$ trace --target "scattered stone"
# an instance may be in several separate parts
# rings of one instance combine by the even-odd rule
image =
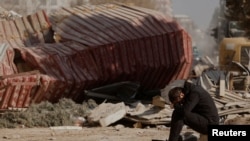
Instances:
[[[121,128],[122,129],[126,127],[123,125],[119,124],[114,127],[118,132]]]

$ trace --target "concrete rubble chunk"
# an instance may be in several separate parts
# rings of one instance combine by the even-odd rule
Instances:
[[[109,126],[110,124],[114,123],[119,120],[123,118],[126,114],[126,107],[124,103],[122,102],[120,103],[115,104],[109,103],[103,103],[101,104],[93,110],[87,118],[88,122],[93,124],[98,123],[103,127]]]

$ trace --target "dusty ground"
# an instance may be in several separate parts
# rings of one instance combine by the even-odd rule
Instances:
[[[127,121],[115,124],[108,127],[88,126],[83,125],[83,127],[75,126],[71,124],[71,119],[69,115],[84,116],[87,112],[89,108],[97,106],[93,102],[89,102],[82,105],[79,105],[67,100],[62,100],[57,104],[53,105],[47,102],[37,105],[32,106],[24,112],[11,113],[6,113],[1,115],[0,122],[0,141],[44,141],[48,140],[59,141],[140,141],[163,140],[167,140],[169,133],[169,126],[154,126],[150,127],[146,126],[141,128],[134,128],[134,123],[128,122]],[[236,116],[226,121],[226,124],[250,124],[250,116],[238,118],[240,117]],[[184,127],[182,133],[184,136],[184,133],[193,133],[197,137],[199,137],[199,134],[192,130]],[[42,128],[38,128],[39,126],[43,126]],[[67,126],[64,124],[70,124]]]
[[[169,133],[169,127],[165,126],[155,127],[144,127],[143,129],[124,126],[123,124],[117,124],[107,127],[90,127],[68,126],[59,126],[43,128],[29,128],[25,127],[11,128],[4,128],[0,129],[0,141],[51,141],[49,140],[56,141],[142,141],[163,140],[167,140]],[[229,124],[249,124],[249,117],[245,118],[239,118],[237,117],[230,120]],[[186,133],[190,133],[198,137],[200,137],[198,133],[186,127],[183,128],[182,135]]]
[[[81,129],[62,129],[40,128],[26,128],[4,129],[0,129],[0,140],[3,141],[44,141],[48,140],[59,141],[151,141],[152,139],[157,140],[162,140],[167,139],[169,132],[169,128],[151,128],[145,129],[121,127],[117,126],[113,126],[115,127],[94,127],[88,128],[84,127]],[[187,129],[186,128],[185,132],[191,130]]]
[[[57,141],[150,141],[153,139],[157,139],[159,140],[166,139],[168,134],[168,130],[167,129],[163,130],[153,129],[148,129],[126,128],[116,129],[113,127],[107,127],[103,128],[99,127],[94,127],[96,128],[83,128],[79,130],[77,129],[61,129],[39,128],[32,128],[10,129],[1,129],[0,132],[0,140],[3,141],[38,141],[54,140]]]
[[[72,123],[72,117],[76,116],[84,117],[88,113],[89,109],[93,109],[96,105],[94,101],[89,101],[81,105],[77,104],[70,100],[64,99],[58,103],[53,105],[53,104],[46,102],[36,105],[32,105],[26,110],[22,112],[6,112],[1,114],[0,121],[0,141],[44,141],[48,140],[59,141],[151,141],[152,139],[159,140],[164,140],[168,138],[169,132],[169,127],[165,126],[151,126],[145,125],[140,128],[134,128],[134,122],[124,121],[108,126],[108,127],[90,126],[83,125],[83,127],[78,126],[74,126],[76,122]],[[78,129],[71,129],[76,128]]]

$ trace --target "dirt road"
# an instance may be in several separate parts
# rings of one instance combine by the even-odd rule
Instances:
[[[59,141],[151,141],[152,139],[156,139],[160,140],[167,139],[169,131],[169,129],[163,129],[151,128],[147,129],[129,128],[124,127],[120,128],[110,127],[96,127],[92,128],[72,129],[62,129],[40,128],[26,128],[4,129],[0,129],[0,140],[3,141],[44,141],[48,140]]]

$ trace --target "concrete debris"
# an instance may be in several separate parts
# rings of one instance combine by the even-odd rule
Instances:
[[[109,125],[123,118],[126,114],[126,108],[124,103],[122,102],[120,103],[115,104],[109,103],[103,103],[99,105],[99,106],[92,110],[90,114],[87,118],[88,122],[91,124],[95,124],[99,123],[102,127],[110,126]]]
[[[210,65],[210,68],[209,68],[202,70],[202,73],[199,72],[198,74],[202,74],[197,77],[196,81],[197,85],[201,85],[203,87],[210,93],[214,100],[218,109],[219,114],[222,120],[221,122],[223,122],[227,121],[231,114],[232,115],[249,115],[250,113],[250,99],[246,97],[250,94],[246,91],[233,90],[229,90],[228,84],[229,86],[228,78],[226,73],[217,69]],[[197,64],[199,65],[203,65],[208,66],[207,64]],[[206,57],[208,60],[212,60],[210,59],[209,59]],[[214,64],[212,63],[210,62],[210,64]]]
[[[94,98],[108,99],[119,101],[119,103],[103,103],[91,109],[90,113],[85,120],[86,111],[82,111],[82,105],[77,105],[77,109],[83,113],[79,115],[73,111],[67,112],[55,109],[56,107],[48,103],[44,107],[48,107],[54,112],[53,119],[59,118],[61,114],[68,114],[61,117],[63,118],[67,117],[71,125],[72,119],[71,115],[76,114],[74,118],[76,122],[77,126],[83,126],[87,122],[93,125],[108,126],[124,118],[125,119],[135,122],[134,127],[142,127],[141,124],[148,124],[152,125],[169,124],[171,121],[172,110],[169,106],[168,93],[171,88],[176,87],[182,87],[184,83],[184,79],[188,77],[191,64],[191,57],[188,56],[191,49],[191,44],[186,47],[178,46],[184,54],[178,55],[172,55],[173,52],[177,52],[177,45],[172,48],[166,48],[165,44],[171,44],[162,40],[176,32],[175,36],[170,39],[191,43],[191,40],[186,32],[181,30],[179,26],[174,22],[170,22],[161,14],[150,11],[122,5],[115,5],[111,8],[109,4],[103,6],[96,6],[99,10],[94,10],[89,7],[81,6],[74,8],[60,8],[57,14],[46,15],[44,11],[39,11],[26,17],[23,17],[17,13],[0,8],[0,20],[10,20],[18,17],[22,17],[10,22],[4,21],[2,23],[7,31],[13,31],[14,36],[8,32],[5,33],[3,38],[9,41],[8,46],[2,43],[1,50],[4,53],[0,60],[13,60],[15,53],[13,49],[24,56],[22,61],[26,61],[32,66],[27,66],[22,62],[18,62],[7,66],[3,63],[3,68],[1,84],[12,84],[2,88],[2,91],[6,91],[0,102],[0,109],[14,109],[17,111],[27,108],[25,112],[29,111],[30,103],[39,103],[46,100],[57,103],[59,99],[66,97],[83,102],[83,97],[80,93],[85,89],[85,95]],[[232,115],[250,115],[250,93],[246,91],[234,90],[228,81],[228,74],[223,71],[216,69],[215,63],[208,56],[204,56],[193,68],[194,78],[190,78],[194,83],[203,87],[210,93],[216,104],[223,123],[232,123]],[[138,90],[141,85],[148,89],[160,88],[160,95],[154,95],[151,102],[146,104],[139,101],[135,103],[131,103],[135,98],[139,96]],[[58,126],[62,123],[39,123],[39,126],[47,126],[51,124],[56,126],[51,129],[64,129],[69,127],[62,126]],[[32,121],[36,119],[28,114],[22,116]],[[92,89],[107,82],[112,85]],[[142,84],[132,83],[127,80],[137,80],[143,82]],[[65,105],[74,105],[72,101],[64,101]],[[173,67],[175,64],[179,74],[174,74]],[[123,15],[122,21],[118,20],[119,15]],[[12,113],[7,117],[13,121]],[[28,90],[31,92],[24,96],[24,92]],[[39,71],[33,70],[29,68],[39,68]],[[36,124],[29,124],[30,127],[37,126]],[[84,106],[89,108],[92,104],[88,104]],[[114,40],[117,43],[109,46]],[[134,59],[136,55],[139,55],[138,60]],[[35,48],[27,48],[25,47],[35,46]],[[13,90],[15,94],[8,93]],[[145,42],[145,37],[150,37]],[[134,67],[144,66],[138,69]],[[41,114],[38,119],[44,117]],[[45,112],[47,114],[49,110],[44,110]],[[28,33],[20,31],[30,31]],[[146,46],[151,44],[156,46]],[[4,120],[0,125],[4,125]],[[173,29],[169,30],[170,25]],[[159,42],[162,44],[153,44]],[[249,120],[248,117],[243,120]],[[164,87],[167,82],[169,84]],[[99,24],[102,22],[106,24]],[[181,60],[184,62],[177,62]],[[152,52],[158,46],[158,48]]]
[[[204,68],[199,71],[199,76],[189,80],[194,83],[203,87],[210,93],[214,100],[218,109],[219,114],[221,118],[221,123],[223,124],[227,122],[232,116],[230,115],[250,115],[250,102],[249,104],[250,99],[245,96],[250,94],[242,91],[236,91],[228,90],[227,83],[226,74],[222,71],[216,69],[210,59],[206,57],[209,63],[208,65],[203,62],[201,64],[197,64],[200,68]],[[161,96],[157,95],[152,98],[152,103],[148,104],[144,104],[138,101],[132,104],[132,103],[128,104],[131,106],[127,106],[127,112],[125,118],[132,121],[136,122],[136,128],[140,124],[155,124],[153,125],[169,124],[171,120],[172,109],[170,109],[168,97],[168,93],[171,88],[176,87],[182,87],[185,80],[175,80],[165,87],[166,88],[161,89]]]
[[[172,110],[171,108],[170,110],[170,106],[165,106],[165,108],[160,108],[162,107],[155,106],[151,104],[146,104],[138,103],[138,105],[134,108],[130,107],[125,118],[129,120],[137,122],[141,122],[143,124],[155,125],[160,124],[169,124],[171,120]]]

